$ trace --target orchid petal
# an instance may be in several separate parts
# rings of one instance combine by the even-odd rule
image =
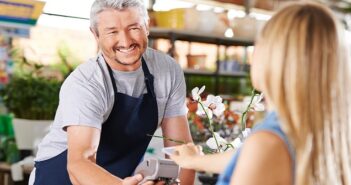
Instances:
[[[191,94],[192,92],[192,98],[196,101],[198,101],[200,97],[198,91],[199,93],[199,88],[198,87],[194,87],[196,88],[192,89]]]
[[[230,110],[238,113],[243,113],[246,109],[247,105],[246,108],[243,102],[234,102],[234,101],[230,103]]]
[[[202,86],[200,90],[198,87],[193,88],[191,92],[192,96],[192,97],[195,101],[199,101],[201,97],[200,98],[201,93],[205,90],[205,86]]]
[[[207,109],[207,114],[209,119],[212,119],[213,117],[213,112],[209,109]]]
[[[246,138],[250,135],[251,131],[251,129],[249,128],[245,128],[244,132],[243,130],[242,133],[243,137]]]
[[[214,99],[215,102],[218,103],[222,103],[222,98],[219,96],[215,96]]]
[[[209,94],[204,102],[203,101],[204,106],[208,107],[213,103],[212,99],[215,97],[211,94]]]
[[[221,103],[216,105],[216,109],[213,110],[213,113],[218,117],[222,115],[225,110],[225,105]]]
[[[219,133],[214,132],[214,137],[209,138],[206,142],[206,143],[210,148],[215,150],[219,148],[217,148],[216,140],[214,138],[215,136],[219,145],[224,146],[227,144],[227,141],[218,134]]]
[[[205,115],[205,111],[204,108],[207,109],[206,107],[203,108],[199,102],[198,104],[198,108],[196,112],[197,115],[201,116]]]
[[[198,92],[199,95],[204,92],[205,88],[205,86],[202,86]]]
[[[237,138],[232,142],[230,144],[236,149],[240,148],[242,144],[242,142],[240,138],[239,137]]]
[[[259,103],[260,99],[260,95],[256,94],[258,95],[255,95],[252,101],[252,105],[253,104]]]
[[[262,92],[259,96],[258,101],[258,103],[261,102],[264,97],[264,94]]]
[[[255,104],[253,108],[254,108],[255,111],[264,111],[265,110],[265,106],[261,103],[256,103],[258,104]]]
[[[202,107],[200,103],[199,102],[198,107],[199,107],[196,112],[197,115],[201,116],[205,116],[206,114],[207,111],[207,115],[209,119],[212,119],[213,115],[213,112],[209,109],[206,107]]]

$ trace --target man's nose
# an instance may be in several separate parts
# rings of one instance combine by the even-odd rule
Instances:
[[[132,40],[129,34],[125,32],[120,32],[118,40],[118,46],[122,47],[129,48],[132,43]]]

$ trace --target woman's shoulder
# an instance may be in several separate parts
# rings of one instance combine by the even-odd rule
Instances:
[[[285,154],[289,155],[285,142],[280,137],[273,133],[268,131],[262,130],[260,130],[255,132],[249,137],[248,137],[243,146],[242,151],[243,153],[245,150],[255,150],[257,155],[257,151],[262,156],[268,155],[265,157],[272,157],[278,154],[276,153],[278,152],[287,153]]]
[[[245,142],[241,150],[241,152],[234,175],[232,177],[232,181],[234,181],[234,184],[262,184],[260,185],[269,184],[291,184],[292,180],[292,166],[291,157],[284,141],[279,137],[271,132],[261,131],[252,134]],[[253,176],[256,178],[249,178]]]
[[[268,134],[269,133],[272,137],[275,136],[274,138],[279,139],[282,143],[287,149],[293,161],[295,161],[295,151],[293,146],[290,140],[287,135],[284,131],[281,126],[281,122],[280,121],[277,113],[275,112],[269,112],[263,121],[259,124],[253,128],[253,133],[257,133],[264,132]]]

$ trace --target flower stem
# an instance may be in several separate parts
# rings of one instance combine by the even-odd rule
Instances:
[[[247,114],[251,107],[251,105],[255,96],[255,90],[253,89],[251,94],[251,98],[249,103],[246,109],[243,113],[241,117],[241,131],[244,131],[246,128],[246,120]]]
[[[209,128],[213,138],[215,139],[215,141],[217,148],[218,152],[220,152],[220,146],[214,133],[212,121],[209,117],[208,113],[205,108],[203,104],[202,103],[201,99],[200,98],[197,100],[198,102],[201,106],[204,111],[209,122],[210,127]]]
[[[181,144],[186,144],[186,142],[182,141],[169,138],[162,136],[153,135],[147,134],[147,136],[159,138],[163,138],[162,139],[170,141]]]
[[[186,142],[178,140],[176,140],[162,136],[153,135],[147,134],[147,136],[158,138],[159,138],[170,141],[180,144],[186,144]],[[203,148],[203,152],[206,154],[212,154],[213,152],[213,151],[207,148]]]

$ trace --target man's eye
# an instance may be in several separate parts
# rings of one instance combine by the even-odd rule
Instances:
[[[115,31],[111,31],[111,32],[108,33],[110,34],[117,34],[119,32]]]
[[[137,27],[133,27],[129,29],[133,30],[139,30],[141,28]]]

